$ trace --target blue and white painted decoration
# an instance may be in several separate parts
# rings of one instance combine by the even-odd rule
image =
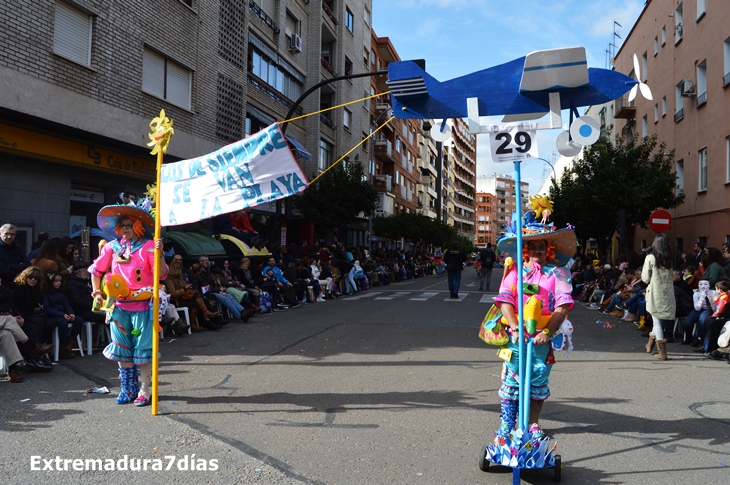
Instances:
[[[274,124],[249,137],[224,147],[210,154],[193,159],[162,165],[160,199],[159,207],[162,226],[171,226],[195,222],[222,214],[255,206],[294,195],[306,189],[308,181],[290,150],[278,124]]]

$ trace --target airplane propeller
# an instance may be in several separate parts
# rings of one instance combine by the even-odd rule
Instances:
[[[635,99],[638,91],[641,90],[642,96],[648,100],[653,100],[652,94],[650,89],[647,84],[641,81],[640,67],[637,55],[633,54],[634,70],[637,78],[637,83],[631,89],[629,94],[628,101],[631,102]]]

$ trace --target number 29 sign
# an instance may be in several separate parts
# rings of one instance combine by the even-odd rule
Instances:
[[[490,133],[490,143],[492,159],[495,163],[502,163],[518,161],[538,157],[537,139],[535,130],[524,130],[517,126],[509,126],[500,131],[494,131]]]

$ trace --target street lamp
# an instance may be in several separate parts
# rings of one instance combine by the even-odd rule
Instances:
[[[388,108],[380,113],[373,121],[370,125],[369,134],[370,145],[369,156],[369,164],[368,168],[370,185],[373,185],[374,159],[374,148],[375,140],[372,136],[374,129],[377,125],[381,117],[385,114],[387,114],[389,119],[393,115],[393,111],[390,105],[388,104]],[[373,213],[371,212],[368,218],[368,226],[367,230],[368,242],[368,247],[372,255],[372,225]]]

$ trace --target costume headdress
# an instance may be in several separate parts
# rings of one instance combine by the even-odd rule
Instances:
[[[523,243],[527,243],[532,240],[547,240],[548,244],[554,246],[555,257],[546,262],[545,266],[563,266],[567,264],[575,253],[577,245],[575,233],[570,226],[563,229],[555,230],[553,223],[548,224],[536,222],[533,211],[527,211],[523,218],[522,237]],[[505,226],[505,232],[501,233],[497,241],[497,247],[504,257],[511,257],[518,261],[522,260],[522,248],[517,248],[517,225],[514,211],[510,225]],[[534,210],[544,216],[544,211]],[[552,201],[547,202],[552,208]]]
[[[106,206],[101,209],[97,216],[97,223],[100,229],[107,235],[114,239],[119,237],[116,232],[116,228],[118,224],[122,219],[127,218],[138,220],[144,226],[145,232],[144,238],[152,239],[154,234],[154,218],[151,212],[153,206],[153,202],[150,198],[146,197],[136,203],[132,202],[128,204],[115,204]]]

